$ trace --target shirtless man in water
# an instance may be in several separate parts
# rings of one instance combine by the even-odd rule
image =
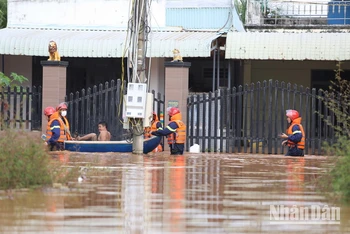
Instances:
[[[101,121],[98,125],[99,134],[97,138],[97,136],[95,133],[91,133],[81,137],[80,137],[75,138],[79,141],[110,141],[111,137],[111,135],[107,128],[107,123],[103,121]]]

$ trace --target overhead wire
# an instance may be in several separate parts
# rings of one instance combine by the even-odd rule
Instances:
[[[124,104],[125,107],[126,101],[124,98],[124,94],[125,72],[125,66],[124,62],[125,60],[125,56],[130,53],[130,48],[132,48],[131,32],[132,33],[133,32],[132,25],[132,21],[133,21],[131,17],[134,13],[133,12],[134,8],[135,0],[129,2],[129,19],[127,29],[127,31],[124,44],[124,51],[123,49],[121,68],[122,72],[121,74],[122,80],[120,96],[119,100],[118,111],[118,116],[121,117],[122,103]],[[130,81],[130,74],[129,70],[130,62],[130,55],[128,55],[127,58],[127,78],[128,84]],[[124,120],[123,122],[119,117],[119,121],[124,124]]]
[[[131,13],[131,17],[129,14],[129,20],[128,25],[127,32],[124,45],[124,49],[122,57],[122,88],[118,111],[118,116],[120,116],[122,102],[125,106],[126,101],[124,98],[124,88],[125,66],[124,61],[127,54],[127,78],[128,82],[137,82],[141,83],[139,71],[139,67],[141,68],[140,73],[145,69],[145,64],[147,49],[147,43],[144,43],[143,48],[143,53],[140,60],[139,54],[139,50],[138,45],[140,37],[140,33],[144,34],[143,40],[147,41],[147,35],[148,31],[147,20],[149,12],[150,5],[145,4],[144,5],[145,1],[139,0],[130,1],[129,8],[129,13]],[[133,127],[141,126],[142,121],[139,119],[134,119],[133,120],[128,119],[129,124]],[[141,16],[142,12],[146,12],[144,16],[144,20]],[[139,128],[138,132],[143,135],[143,127],[141,132]],[[149,82],[149,76],[146,78]],[[123,124],[125,122],[120,120]],[[140,67],[138,65],[140,61]]]
[[[137,5],[136,5],[135,9],[140,9],[135,11],[135,15],[134,20],[135,18],[134,40],[133,53],[133,57],[132,61],[134,62],[133,71],[133,82],[140,83],[141,83],[141,79],[140,76],[143,71],[144,67],[145,58],[144,54],[140,54],[139,47],[139,43],[145,43],[143,42],[145,41],[140,42],[140,38],[141,33],[144,35],[141,37],[144,41],[145,30],[145,20],[140,16],[147,17],[142,13],[145,12],[145,7],[144,1],[140,0],[141,1],[137,1]],[[141,119],[135,118],[133,120],[134,124],[133,128],[136,130],[139,135],[142,135],[144,131],[142,125],[141,127],[142,123]],[[144,49],[146,44],[142,44],[142,49]]]
[[[151,43],[149,43],[149,34],[151,31],[151,30],[148,25],[148,21],[145,25],[146,25],[147,35],[146,33],[145,43],[146,45],[144,51],[144,57],[146,60],[148,45],[151,47]],[[152,59],[151,55],[149,58],[148,67],[148,73],[146,78],[147,80],[147,92],[151,91],[150,90],[151,71]],[[150,26],[151,24],[151,17],[149,17],[151,9],[151,0],[149,3],[149,5],[146,10],[146,14],[145,19],[150,21]]]

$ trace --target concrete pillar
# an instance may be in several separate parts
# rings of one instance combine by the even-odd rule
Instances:
[[[188,93],[189,86],[188,88],[189,78],[189,69],[192,63],[189,62],[165,62],[165,112],[168,107],[175,107],[179,108],[182,115],[182,120],[186,125],[187,119],[187,103]],[[169,122],[167,113],[164,113],[164,124],[166,127]],[[169,149],[165,141],[166,149]]]
[[[52,106],[55,108],[59,103],[63,102],[66,95],[66,78],[67,74],[66,69],[67,71],[68,61],[41,61],[41,65],[43,66],[43,74],[42,97],[42,111],[48,106]],[[47,122],[46,118],[42,113],[42,132],[44,133],[46,130]]]

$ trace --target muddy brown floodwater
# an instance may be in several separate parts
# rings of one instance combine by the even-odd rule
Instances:
[[[87,178],[80,183],[76,177],[67,187],[44,189],[33,191],[22,190],[15,192],[13,200],[8,199],[4,192],[0,192],[0,233],[123,233],[139,234],[147,233],[154,234],[181,233],[350,233],[350,210],[348,206],[332,204],[327,198],[315,191],[314,182],[317,177],[324,172],[330,161],[327,157],[311,156],[296,158],[272,155],[206,154],[189,154],[174,157],[164,153],[142,156],[112,153],[96,154],[71,153],[66,152],[52,160],[62,160],[69,166],[82,166],[95,172],[103,169],[106,173],[87,173]]]

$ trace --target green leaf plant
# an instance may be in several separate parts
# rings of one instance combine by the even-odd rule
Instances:
[[[341,78],[341,71],[342,73],[341,62],[338,62],[336,66],[335,75],[335,79],[331,81],[331,85],[329,87],[329,91],[324,92],[324,96],[320,97],[330,111],[333,112],[336,120],[335,122],[330,121],[326,116],[322,116],[324,122],[335,130],[336,138],[336,142],[333,144],[324,144],[323,148],[324,148],[328,155],[333,156],[332,162],[326,173],[319,178],[318,184],[320,189],[329,193],[332,197],[350,204],[350,127],[350,81]]]

